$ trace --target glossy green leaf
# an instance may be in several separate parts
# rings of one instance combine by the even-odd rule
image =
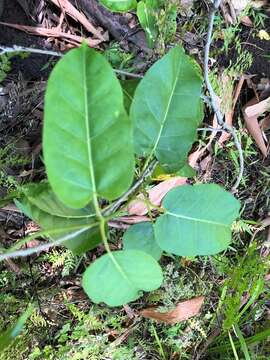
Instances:
[[[157,19],[154,15],[154,5],[152,0],[144,0],[146,1],[141,1],[138,3],[137,10],[137,16],[139,20],[140,24],[144,30],[146,35],[148,46],[153,49],[157,36],[158,32]]]
[[[131,104],[132,104],[133,99],[135,91],[138,85],[140,80],[138,79],[133,79],[129,80],[120,80],[121,85],[123,90],[124,98],[124,105],[127,112],[128,113],[129,113]]]
[[[122,88],[111,66],[103,56],[85,44],[81,47],[70,51],[56,64],[49,78],[45,98],[45,116],[43,136],[43,151],[48,178],[53,190],[57,196],[65,205],[75,208],[82,208],[88,204],[92,198],[94,193],[108,200],[112,200],[120,196],[131,185],[134,171],[134,162],[132,132],[132,127],[124,109]]]
[[[7,330],[2,334],[0,336],[0,351],[2,351],[8,346],[9,346],[14,339],[22,330],[27,320],[31,314],[33,310],[33,306],[31,304],[24,313],[20,316],[18,320],[14,326]]]
[[[192,186],[187,185],[178,187],[170,191],[166,196],[163,202],[163,206],[166,211],[165,215],[159,217],[154,227],[157,242],[164,251],[178,255],[185,256],[208,255],[215,254],[226,249],[231,241],[231,227],[232,223],[237,217],[239,213],[240,205],[238,201],[231,194],[215,184],[204,184]]]
[[[58,234],[47,232],[51,240],[56,240],[84,228],[85,226],[94,225],[91,228],[71,239],[64,242],[63,245],[72,250],[74,254],[81,254],[96,247],[101,242],[101,238],[98,225],[94,226],[97,221],[95,217],[79,218],[69,218],[65,216],[56,216],[44,211],[34,204],[25,196],[19,200],[15,201],[18,208],[22,211],[30,218],[39,224],[43,230],[59,229]],[[55,212],[60,214],[61,208],[54,207]]]
[[[135,300],[141,296],[143,291],[151,291],[156,289],[162,284],[162,272],[159,265],[153,257],[141,251],[135,250],[127,250],[123,251],[117,251],[104,255],[98,259],[88,267],[83,276],[82,284],[85,291],[92,301],[96,303],[104,302],[110,306],[119,306]]]
[[[202,104],[200,99],[202,83],[202,79],[198,67],[189,56],[185,54],[183,49],[179,47],[175,47],[165,56],[154,64],[148,71],[136,89],[134,99],[131,107],[130,114],[135,127],[134,131],[135,151],[139,156],[149,157],[156,156],[162,166],[167,171],[174,172],[180,169],[185,164],[188,152],[196,137],[196,130],[202,118]]]
[[[123,246],[124,250],[140,250],[152,256],[154,259],[159,260],[162,254],[162,251],[158,245],[155,239],[153,224],[150,222],[141,222],[133,225],[127,229],[123,236]]]
[[[137,1],[135,0],[99,0],[99,2],[107,8],[112,11],[119,12],[126,12],[135,9],[137,5]]]

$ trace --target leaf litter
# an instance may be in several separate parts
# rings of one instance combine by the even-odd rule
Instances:
[[[153,308],[148,308],[140,311],[140,315],[144,317],[156,320],[160,322],[164,322],[167,324],[174,324],[182,322],[187,320],[194,316],[198,315],[203,305],[205,298],[202,296],[194,298],[189,300],[183,301],[177,304],[173,310],[166,312],[160,312]]]

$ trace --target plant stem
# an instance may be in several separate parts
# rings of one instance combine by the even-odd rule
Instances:
[[[153,163],[152,161],[142,175],[128,191],[120,198],[105,210],[104,209],[103,215],[104,217],[108,217],[116,211],[117,211],[122,204],[133,194],[137,191],[146,179],[147,178],[152,174],[158,163],[158,161],[154,159]]]
[[[86,231],[93,227],[98,225],[98,223],[94,223],[96,224],[91,224],[91,226],[86,226],[74,232],[60,238],[59,239],[36,247],[30,248],[23,250],[19,250],[2,254],[0,254],[0,261],[2,261],[8,259],[20,257],[25,257],[33,254],[39,252],[47,250],[51,248],[52,247],[57,246],[64,243],[65,241],[70,240],[81,234]],[[25,240],[29,241],[32,239],[37,237],[37,236],[36,232],[34,235],[24,239]],[[48,234],[48,230],[41,233]],[[63,232],[63,229],[60,230]]]
[[[8,47],[1,45],[0,46],[0,56],[5,54],[7,53],[26,52],[38,54],[54,56],[59,57],[63,57],[64,53],[48,50],[44,49],[40,49],[28,47],[24,47],[16,45],[11,46],[13,47]],[[123,75],[130,77],[137,78],[141,79],[143,76],[139,74],[136,74],[128,72],[123,70],[113,69],[116,74]]]
[[[212,39],[215,15],[221,3],[221,0],[214,0],[213,3],[212,8],[210,12],[209,18],[209,22],[207,35],[207,39],[204,52],[204,76],[205,84],[209,93],[210,103],[213,110],[216,116],[218,124],[220,125],[222,129],[229,132],[232,136],[239,154],[239,172],[235,183],[232,188],[232,192],[236,191],[240,183],[243,176],[244,170],[244,163],[243,152],[241,144],[237,136],[234,128],[227,125],[224,121],[224,117],[220,110],[216,100],[218,97],[213,88],[209,78],[209,71],[208,67],[209,61],[209,55]]]

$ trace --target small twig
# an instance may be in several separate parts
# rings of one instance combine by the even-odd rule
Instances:
[[[44,49],[40,49],[28,47],[24,47],[15,45],[11,47],[7,47],[2,45],[0,45],[0,56],[5,54],[8,53],[13,53],[26,52],[52,56],[59,57],[63,57],[64,53],[48,50]],[[143,76],[139,74],[136,74],[125,71],[124,70],[114,69],[115,74],[123,75],[135,78],[142,78]]]
[[[198,128],[197,131],[201,131],[212,132],[222,132],[226,131],[226,130],[222,128],[217,128],[208,127],[204,128]]]
[[[158,163],[158,162],[159,161],[155,160],[151,162],[140,178],[137,181],[125,194],[109,207],[108,209],[103,212],[103,217],[107,217],[111,215],[116,211],[117,211],[122,204],[134,193],[137,191],[144,182],[146,178],[148,178],[152,174]]]
[[[232,192],[234,193],[237,189],[240,184],[241,180],[243,176],[244,170],[244,159],[242,147],[240,142],[238,138],[234,127],[227,126],[226,122],[223,126],[224,130],[227,130],[232,136],[234,140],[235,145],[238,151],[239,159],[239,172],[237,178],[233,187],[232,188]]]
[[[19,46],[15,45],[11,47],[7,47],[2,45],[0,45],[0,55],[3,55],[7,53],[22,52],[27,52],[39,54],[48,55],[59,57],[63,57],[63,53],[49,50],[41,49],[26,47]]]
[[[241,144],[237,136],[234,128],[227,125],[224,121],[224,116],[221,112],[216,100],[217,96],[213,88],[209,78],[209,71],[208,67],[209,61],[209,56],[212,39],[213,30],[214,22],[215,15],[220,5],[222,0],[214,0],[212,6],[209,17],[209,23],[207,35],[207,39],[205,47],[204,56],[204,76],[205,84],[209,93],[210,103],[213,110],[215,114],[217,119],[218,125],[220,125],[222,129],[229,132],[232,136],[234,140],[237,149],[239,153],[239,173],[235,183],[233,186],[232,191],[235,192],[239,185],[243,176],[244,168],[244,163],[243,152]]]
[[[72,239],[89,229],[89,226],[88,226],[65,236],[55,241],[40,245],[40,246],[24,249],[26,250],[19,250],[2,254],[0,254],[0,261],[1,261],[13,258],[21,257],[25,257],[33,254],[39,252],[47,250],[51,248],[52,247],[57,246],[63,243],[68,240]]]
[[[215,113],[217,118],[218,123],[221,127],[224,124],[223,115],[220,110],[218,106],[216,101],[217,95],[216,95],[209,78],[209,72],[208,68],[209,62],[209,57],[210,49],[212,41],[212,37],[214,22],[215,14],[218,9],[221,2],[221,0],[215,0],[212,7],[209,17],[209,22],[207,35],[207,39],[204,52],[204,77],[205,83],[209,93],[211,106]]]
[[[114,70],[114,71],[116,74],[128,76],[130,77],[142,79],[143,77],[143,75],[131,73],[126,71],[115,69]]]

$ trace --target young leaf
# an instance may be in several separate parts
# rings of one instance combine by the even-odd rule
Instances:
[[[130,114],[135,127],[134,131],[135,151],[139,156],[148,156],[148,159],[155,155],[166,171],[175,172],[185,165],[187,154],[196,137],[196,130],[202,118],[202,104],[200,98],[202,82],[201,76],[197,66],[189,56],[185,55],[184,50],[179,47],[175,47],[165,56],[154,64],[148,71],[136,89],[134,99],[131,107]]]
[[[105,6],[107,8],[112,11],[119,12],[126,12],[135,9],[137,5],[137,1],[135,0],[99,0],[101,4]]]
[[[215,254],[226,249],[231,241],[231,227],[232,223],[237,217],[239,212],[240,206],[239,202],[229,193],[217,185],[213,184],[202,184],[204,185],[186,186],[181,186],[170,191],[166,196],[163,202],[163,207],[167,210],[165,214],[159,217],[154,227],[156,239],[159,246],[165,251],[178,255],[185,256],[208,255]]]
[[[154,259],[159,260],[162,254],[162,251],[156,242],[154,234],[154,230],[152,222],[142,222],[132,226],[128,228],[123,237],[123,246],[124,250],[140,250],[152,256]]]
[[[154,15],[154,8],[152,5],[153,0],[144,0],[146,1],[141,1],[138,3],[137,10],[137,16],[141,25],[145,32],[149,48],[153,48],[157,35],[158,30],[157,27],[157,20]]]
[[[49,78],[45,99],[45,116],[43,136],[43,151],[48,178],[53,190],[62,202],[70,207],[81,208],[90,202],[94,193],[108,200],[113,200],[126,191],[132,182],[134,167],[132,128],[123,106],[123,95],[121,86],[110,65],[103,56],[85,45],[81,47],[70,51],[56,64]]]
[[[88,267],[83,276],[82,284],[85,291],[92,301],[96,303],[104,302],[110,306],[119,306],[135,300],[141,296],[143,291],[151,291],[156,289],[162,284],[162,272],[159,265],[153,257],[141,251],[135,250],[127,250],[123,251],[117,251],[104,255],[98,259]]]
[[[72,233],[88,225],[93,224],[93,227],[78,235],[74,238],[66,241],[62,244],[69,249],[73,251],[74,254],[81,254],[88,250],[95,248],[101,241],[98,223],[95,227],[94,225],[97,221],[94,217],[84,218],[71,218],[60,216],[56,216],[46,212],[42,210],[31,202],[27,197],[23,197],[20,201],[15,201],[18,208],[23,212],[30,218],[37,222],[43,230],[63,229],[56,234],[47,232],[52,240],[57,240],[57,239]],[[59,207],[55,212],[60,213]]]

